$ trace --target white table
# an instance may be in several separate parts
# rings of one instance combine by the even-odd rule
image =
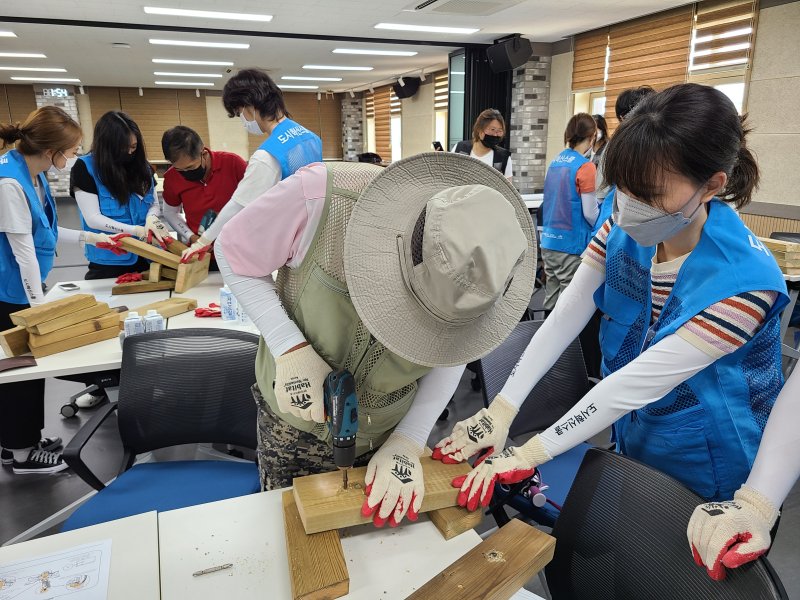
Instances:
[[[522,194],[521,196],[526,205],[529,210],[537,210],[542,205],[543,201],[543,193],[536,193],[534,194]]]
[[[154,599],[160,598],[159,585],[158,519],[156,511],[147,513],[8,546],[0,547],[0,565],[14,562],[67,549],[84,544],[112,538],[111,561],[107,600]]]
[[[243,325],[237,322],[224,321],[220,318],[201,318],[195,317],[193,311],[169,318],[167,322],[167,329],[190,328],[222,328],[259,333],[255,325]],[[187,297],[196,299],[199,307],[207,306],[211,303],[220,303],[219,290],[224,285],[221,274],[213,271],[206,280],[184,293],[180,294],[173,292],[171,297]]]

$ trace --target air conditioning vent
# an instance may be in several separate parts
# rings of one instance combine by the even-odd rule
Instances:
[[[525,0],[426,0],[422,2],[416,0],[415,2],[404,9],[404,11],[433,14],[469,16],[490,16],[523,2]]]

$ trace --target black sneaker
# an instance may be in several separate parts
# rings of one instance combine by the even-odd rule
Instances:
[[[54,451],[62,445],[62,439],[59,437],[45,437],[40,440],[34,448],[35,450]],[[3,447],[0,451],[0,464],[5,465],[11,465],[13,462],[13,452]]]
[[[37,449],[30,450],[27,460],[23,462],[13,461],[13,472],[16,474],[33,474],[37,473],[46,474],[55,473],[68,468],[68,465],[64,462],[60,453],[50,452]]]

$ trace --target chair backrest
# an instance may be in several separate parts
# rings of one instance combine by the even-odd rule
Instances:
[[[609,451],[591,448],[586,454],[552,532],[557,541],[553,560],[546,568],[546,577],[553,600],[609,600],[629,598],[657,598],[661,600],[751,600],[788,598],[781,582],[765,558],[739,568],[728,570],[726,580],[719,582],[711,580],[704,569],[694,563],[687,539],[686,528],[693,510],[703,500],[674,479],[637,461]]]
[[[591,387],[587,374],[579,340],[575,339],[568,347],[555,364],[533,389],[520,410],[509,432],[512,438],[527,433],[545,430],[581,399]],[[531,339],[544,321],[524,321],[519,323],[502,344],[479,361],[478,372],[481,382],[486,406],[502,388]]]
[[[211,328],[205,329],[183,329],[150,333],[127,337],[124,341],[119,393],[118,424],[123,446],[135,454],[176,445],[194,443],[221,443],[256,448],[257,410],[250,388],[255,382],[255,359],[259,337],[246,332]]]

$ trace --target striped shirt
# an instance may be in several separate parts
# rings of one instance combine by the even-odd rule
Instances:
[[[749,341],[756,334],[777,297],[777,291],[752,291],[733,296],[709,306],[680,327],[675,333],[714,359],[735,351]],[[657,320],[672,290],[681,267],[689,254],[668,262],[658,264],[654,256],[651,268],[651,324]],[[593,238],[583,255],[583,263],[604,273],[606,257],[606,241],[612,225],[612,220],[608,219]]]

